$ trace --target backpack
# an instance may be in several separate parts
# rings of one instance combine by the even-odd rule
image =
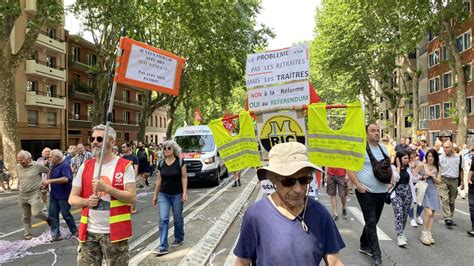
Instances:
[[[182,171],[182,167],[184,164],[184,162],[182,158],[178,158],[179,162],[180,172]],[[158,170],[160,170],[162,167],[164,163],[165,159],[161,159],[159,162],[158,166]]]
[[[384,159],[383,159],[379,161],[374,157],[368,144],[367,143],[366,150],[367,152],[372,165],[374,175],[381,183],[388,184],[391,182],[392,176],[392,172],[390,159],[384,152],[380,145],[378,145],[379,148],[383,155]]]

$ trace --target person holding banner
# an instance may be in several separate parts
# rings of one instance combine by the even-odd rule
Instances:
[[[236,265],[319,265],[322,259],[329,265],[343,265],[339,252],[345,245],[335,224],[330,214],[323,205],[308,196],[308,187],[313,177],[313,172],[321,169],[309,162],[307,148],[303,144],[296,142],[288,142],[275,145],[269,152],[269,165],[258,169],[257,174],[260,180],[269,179],[274,185],[276,191],[253,205],[247,210],[243,218],[240,234],[234,253],[237,257]]]
[[[74,206],[82,207],[82,212],[79,227],[78,239],[80,241],[77,260],[77,265],[101,265],[104,256],[108,265],[128,265],[129,257],[128,251],[129,247],[127,240],[132,237],[131,210],[130,205],[135,203],[136,195],[135,176],[132,162],[123,158],[113,155],[112,148],[115,144],[116,132],[113,128],[109,127],[107,136],[105,136],[106,125],[98,125],[93,128],[90,140],[95,158],[87,161],[80,167],[73,181],[73,187],[69,199],[69,203]],[[102,144],[106,141],[102,165],[97,160],[101,155]],[[101,177],[97,176],[101,167]]]

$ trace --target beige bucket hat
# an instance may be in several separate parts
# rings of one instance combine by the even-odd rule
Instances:
[[[269,161],[269,165],[258,169],[257,174],[259,180],[263,180],[267,178],[267,173],[272,172],[282,176],[289,176],[295,173],[304,168],[310,168],[316,170],[322,171],[321,167],[318,167],[309,161],[307,148],[302,144],[298,142],[286,142],[288,143],[283,143],[273,146],[269,153],[268,157]]]

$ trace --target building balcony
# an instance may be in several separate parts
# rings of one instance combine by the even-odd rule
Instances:
[[[62,39],[55,36],[50,36],[47,32],[41,31],[40,32],[36,41],[36,45],[37,44],[49,50],[63,54],[66,54],[66,42]],[[30,28],[26,28],[25,31],[27,34]]]
[[[428,103],[428,95],[419,95],[419,104],[421,104]]]
[[[26,60],[26,68],[25,73],[37,76],[42,77],[53,79],[65,82],[66,80],[66,70],[63,68],[57,67],[38,60],[30,59],[31,60]]]
[[[29,14],[34,15],[36,15],[37,9],[37,1],[35,0],[27,0],[25,6],[24,11]]]
[[[46,34],[47,33],[41,32],[40,33],[36,41],[37,44],[46,48],[57,52],[62,54],[66,54],[66,42],[56,37],[51,37]]]
[[[31,91],[27,91],[26,94],[26,100],[25,105],[30,106],[38,106],[51,108],[62,109],[66,109],[66,104],[67,102],[65,97],[63,96],[55,95],[51,95],[47,93],[43,92]]]

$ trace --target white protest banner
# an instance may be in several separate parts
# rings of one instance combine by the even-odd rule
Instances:
[[[171,53],[128,38],[123,38],[122,46],[123,54],[121,58],[119,70],[116,76],[116,82],[144,89],[153,90],[177,96],[179,91],[180,76],[185,59],[177,56]]]
[[[258,86],[270,85],[279,83],[300,80],[309,80],[309,53],[306,45],[299,45],[293,47],[272,51],[248,55],[246,67],[246,82],[247,88],[252,88]]]
[[[295,106],[306,105],[310,103],[310,99],[309,82],[307,81],[293,83],[270,87],[252,89],[247,92],[249,110],[254,111],[261,111],[269,109],[276,107],[290,107]]]

